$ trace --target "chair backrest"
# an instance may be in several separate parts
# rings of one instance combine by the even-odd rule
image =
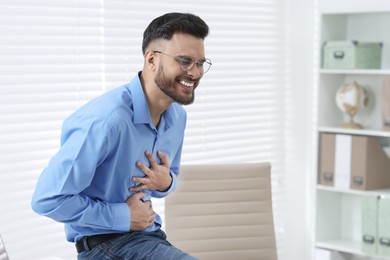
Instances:
[[[203,260],[210,259],[235,259],[277,260],[277,257],[272,206],[271,179],[271,166],[269,162],[263,163],[211,165],[181,165],[177,190],[165,198],[165,212],[166,230],[168,239],[174,246]]]
[[[7,260],[9,259],[7,253],[5,249],[5,246],[2,240],[1,235],[0,238],[0,260]]]

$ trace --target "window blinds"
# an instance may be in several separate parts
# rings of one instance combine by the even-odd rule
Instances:
[[[205,76],[197,90],[195,104],[186,107],[189,114],[182,163],[244,162],[267,161],[272,163],[275,220],[279,247],[283,247],[283,224],[281,216],[283,209],[284,136],[283,129],[283,118],[284,42],[284,2],[280,0],[244,0],[240,1],[226,0],[171,1],[87,0],[33,0],[0,0],[0,209],[0,233],[11,259],[40,259],[51,256],[56,256],[66,259],[74,259],[76,254],[74,246],[66,241],[62,225],[33,213],[30,207],[31,196],[36,180],[52,155],[58,150],[61,122],[73,111],[90,99],[106,91],[129,81],[143,66],[141,47],[143,30],[152,19],[166,12],[174,11],[196,13],[210,25],[210,36],[205,40],[206,54],[213,62],[212,68]],[[163,200],[154,201],[155,210],[163,214]]]

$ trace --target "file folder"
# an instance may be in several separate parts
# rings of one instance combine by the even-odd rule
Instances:
[[[334,186],[334,181],[335,159],[335,135],[333,134],[322,133],[320,136],[320,145],[321,149],[320,156],[320,166],[319,183],[323,185],[330,186]]]
[[[351,188],[353,189],[364,190],[381,189],[390,187],[390,160],[383,148],[376,137],[360,136],[353,136],[352,141],[351,178]]]
[[[378,229],[377,225],[378,223],[378,196],[365,196],[362,200],[362,251],[371,254],[376,254],[378,246],[378,233],[377,235]]]
[[[351,165],[352,143],[352,135],[336,134],[335,151],[335,178],[334,187],[342,189],[350,189],[351,177]]]
[[[390,197],[382,196],[381,195],[378,201],[378,254],[381,255],[386,256],[390,256],[390,201]]]

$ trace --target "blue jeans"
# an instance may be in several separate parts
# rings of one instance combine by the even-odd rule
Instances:
[[[85,251],[78,254],[78,259],[81,260],[94,260],[92,259],[101,260],[105,259],[114,260],[131,260],[129,259],[139,260],[143,259],[147,260],[196,260],[197,258],[185,253],[171,245],[166,239],[165,233],[160,229],[153,232],[132,232],[98,245],[90,251]]]

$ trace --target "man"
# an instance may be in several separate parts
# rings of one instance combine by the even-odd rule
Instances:
[[[144,57],[144,68],[131,82],[97,97],[79,109],[64,121],[61,139],[61,147],[58,152],[51,160],[38,180],[32,201],[32,208],[38,213],[64,223],[68,241],[75,242],[78,253],[78,259],[194,259],[193,257],[173,247],[166,239],[164,232],[160,229],[162,222],[160,217],[154,212],[150,201],[151,197],[161,198],[174,191],[179,168],[187,115],[180,104],[186,105],[194,102],[194,91],[203,75],[211,67],[211,61],[205,58],[204,39],[208,33],[208,26],[203,20],[193,14],[169,13],[153,20],[144,32],[142,49]]]

